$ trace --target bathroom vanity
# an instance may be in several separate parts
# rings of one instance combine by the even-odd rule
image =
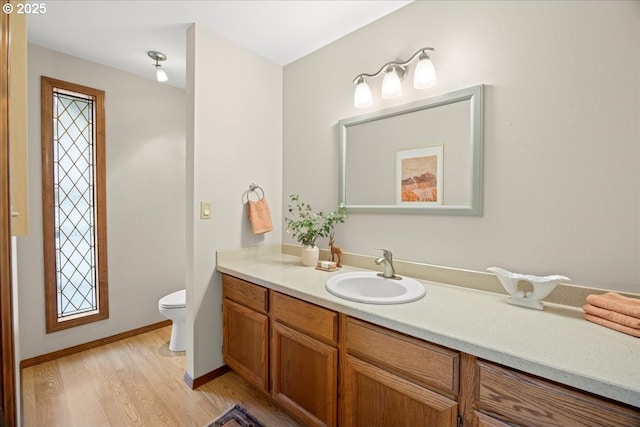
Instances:
[[[530,310],[505,304],[505,295],[422,280],[427,292],[423,299],[406,304],[376,306],[343,300],[326,292],[325,282],[333,274],[302,266],[298,257],[281,253],[279,246],[218,253],[217,268],[223,275],[224,358],[226,364],[309,426],[373,426],[377,425],[482,426],[535,425],[640,426],[640,358],[637,339],[583,321],[580,308],[548,304],[544,311]],[[340,272],[359,271],[345,266]]]

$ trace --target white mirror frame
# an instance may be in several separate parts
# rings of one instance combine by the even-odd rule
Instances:
[[[345,119],[339,121],[339,206],[345,207],[349,213],[382,213],[448,215],[482,216],[483,212],[483,99],[484,85],[476,86],[421,100],[411,103]],[[349,127],[413,112],[428,109],[468,100],[470,101],[470,156],[471,184],[470,205],[460,206],[449,205],[433,206],[379,205],[351,205],[347,203],[346,198],[347,187],[346,176],[347,133]]]

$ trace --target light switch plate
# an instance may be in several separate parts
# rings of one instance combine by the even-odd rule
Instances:
[[[203,219],[211,219],[211,202],[205,201],[201,201],[200,218]]]

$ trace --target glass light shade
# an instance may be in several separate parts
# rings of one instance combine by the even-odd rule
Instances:
[[[158,67],[156,71],[157,79],[158,82],[163,82],[168,81],[168,77],[164,70],[162,68]]]
[[[362,78],[357,85],[355,90],[354,97],[354,106],[357,108],[366,108],[372,105],[372,94],[370,88],[366,82]]]
[[[381,95],[383,99],[389,99],[396,98],[400,96],[402,91],[401,88],[401,81],[395,69],[391,69],[385,73],[384,79],[382,84]]]
[[[426,89],[435,86],[437,82],[437,78],[435,69],[431,60],[427,57],[421,58],[416,66],[414,73],[414,88],[419,89]]]

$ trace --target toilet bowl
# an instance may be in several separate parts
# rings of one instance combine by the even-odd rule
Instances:
[[[186,350],[186,328],[185,324],[186,318],[186,290],[183,289],[167,295],[160,299],[158,304],[159,312],[173,322],[169,348],[170,351],[177,352]]]

